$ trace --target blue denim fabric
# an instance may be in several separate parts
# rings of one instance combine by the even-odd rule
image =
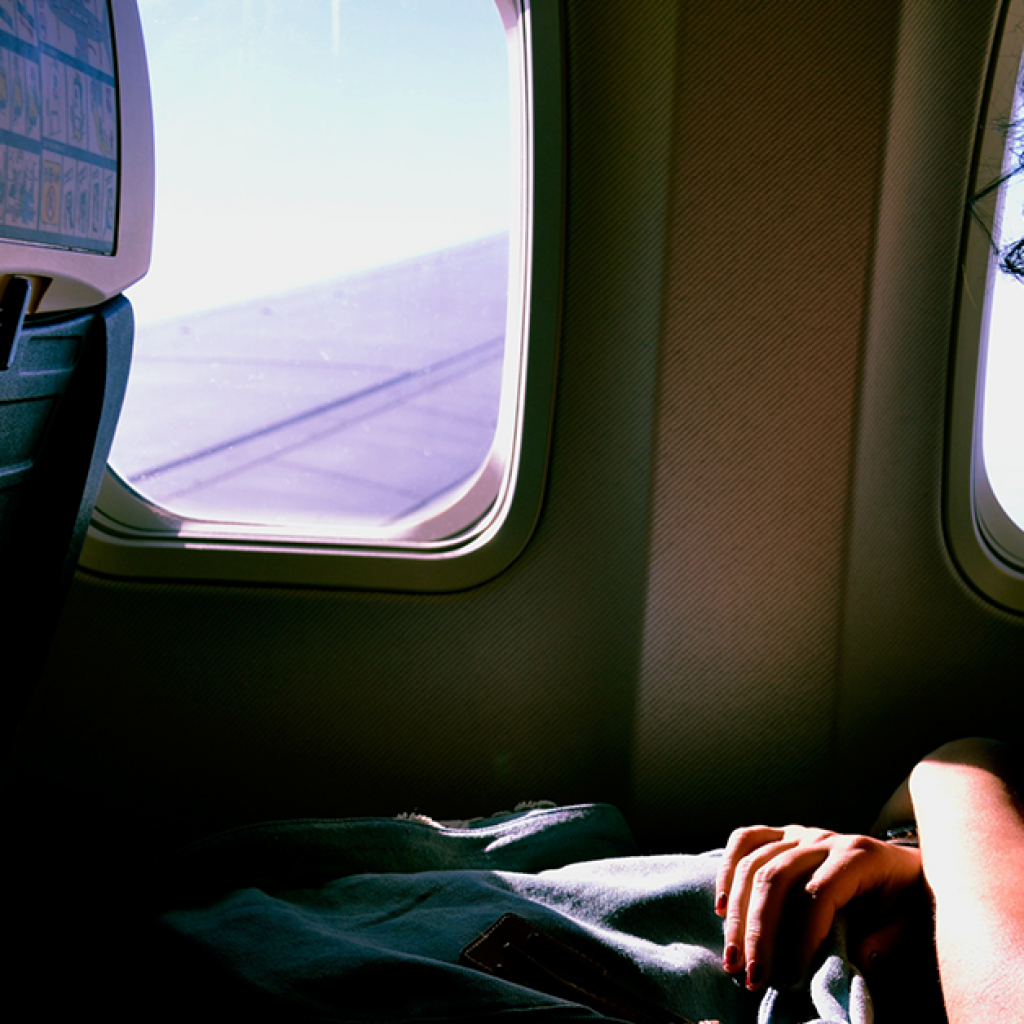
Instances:
[[[696,1021],[714,1016],[726,1024],[803,1024],[820,1020],[870,1024],[870,1005],[860,977],[843,958],[841,927],[833,937],[834,947],[802,990],[751,995],[721,970],[722,923],[713,910],[715,874],[721,851],[698,855],[637,856],[631,833],[617,810],[606,805],[581,805],[502,815],[454,829],[413,820],[361,819],[272,823],[228,833],[187,849],[174,861],[176,908],[162,914],[162,923],[186,966],[190,957],[242,990],[258,993],[265,1006],[340,1021],[508,1020],[527,1013],[530,1021],[603,1020],[596,1012],[458,964],[460,950],[504,913],[514,912],[615,968],[617,979],[637,994]]]

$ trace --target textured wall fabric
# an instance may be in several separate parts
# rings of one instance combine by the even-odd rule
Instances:
[[[483,814],[524,799],[627,802],[633,709],[646,581],[652,428],[661,309],[671,135],[675,6],[654,0],[606,3],[578,0],[565,10],[568,138],[564,302],[549,478],[540,522],[523,555],[498,577],[474,589],[452,594],[414,594],[80,579],[72,593],[43,694],[25,736],[21,778],[57,778],[52,787],[102,791],[116,814],[169,820],[184,833],[269,817],[392,813],[415,810],[443,818]]]
[[[699,831],[719,819],[722,803],[759,817],[779,807],[794,815],[821,793],[833,721],[848,487],[851,469],[864,293],[868,277],[898,6],[884,2],[850,5],[776,2],[754,5],[688,5],[679,25],[673,204],[659,398],[653,533],[635,768],[638,805],[644,824],[656,831],[675,806],[684,805],[691,828]]]
[[[845,612],[838,754],[848,779],[847,803],[861,815],[867,810],[865,793],[888,785],[925,752],[958,735],[983,734],[1019,743],[1019,702],[1024,620],[975,592],[956,568],[944,530],[945,465],[957,301],[977,301],[978,295],[957,296],[963,284],[958,257],[970,191],[988,182],[987,170],[973,187],[970,161],[978,132],[1004,131],[984,117],[986,75],[997,36],[1000,3],[989,0],[965,7],[911,3],[901,27],[898,74],[894,88],[867,328]],[[865,761],[860,753],[867,748],[878,753]]]
[[[835,766],[862,812],[926,744],[962,728],[997,734],[1020,683],[1021,619],[994,608],[960,581],[942,540],[943,429],[959,235],[972,141],[998,0],[956,5],[913,0],[825,4],[812,0],[709,3],[704,0],[564,0],[567,160],[562,326],[548,480],[539,524],[521,556],[498,577],[458,594],[390,593],[78,578],[14,769],[18,784],[46,813],[76,802],[92,822],[103,813],[134,834],[153,821],[185,834],[268,817],[420,812],[442,817],[474,816],[527,799],[620,804],[641,840],[687,850],[719,842],[738,823],[839,814]]]

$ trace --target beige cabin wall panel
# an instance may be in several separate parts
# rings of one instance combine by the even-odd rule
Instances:
[[[486,814],[525,799],[629,801],[630,749],[646,583],[651,457],[671,135],[675,7],[657,0],[577,1],[566,5],[569,134],[563,320],[548,484],[538,528],[521,556],[499,576],[464,593],[412,594],[105,580],[80,574],[71,592],[41,693],[24,730],[16,768],[20,790],[48,813],[82,807],[105,844],[127,832],[131,842],[148,829],[175,838],[256,819],[310,815],[392,814],[413,809],[442,817]]]
[[[635,753],[637,820],[654,835],[681,812],[690,835],[712,838],[745,818],[792,817],[819,809],[830,764],[848,495],[861,337],[899,5],[884,2],[832,5],[788,1],[753,4],[687,4],[680,18],[673,192],[657,432],[652,544]]]
[[[850,822],[863,821],[877,804],[877,798],[931,748],[963,734],[991,735],[1019,744],[1024,617],[1001,608],[974,590],[956,567],[944,529],[943,512],[951,366],[960,282],[960,252],[977,130],[1002,130],[982,120],[985,81],[997,37],[1000,0],[979,0],[970,4],[933,4],[922,1],[907,5],[900,47],[866,335],[861,418],[852,503],[838,739],[842,799]]]

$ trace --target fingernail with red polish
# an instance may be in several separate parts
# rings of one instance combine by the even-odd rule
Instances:
[[[763,977],[763,970],[760,964],[755,961],[751,961],[747,966],[746,979],[747,988],[752,991],[760,987]]]
[[[726,892],[722,892],[717,895],[715,906],[715,910],[718,916],[724,916],[728,908],[728,895]]]
[[[728,972],[734,971],[739,966],[739,949],[735,944],[731,943],[726,946],[724,953],[723,961],[724,969]]]

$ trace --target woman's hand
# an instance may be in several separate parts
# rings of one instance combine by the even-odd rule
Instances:
[[[836,913],[856,897],[874,894],[883,914],[901,893],[921,880],[921,863],[918,850],[858,835],[850,835],[792,825],[782,828],[756,826],[735,830],[729,839],[716,882],[716,912],[725,919],[724,967],[729,974],[744,975],[747,987],[754,992],[784,972],[795,977],[805,971],[830,931]]]

